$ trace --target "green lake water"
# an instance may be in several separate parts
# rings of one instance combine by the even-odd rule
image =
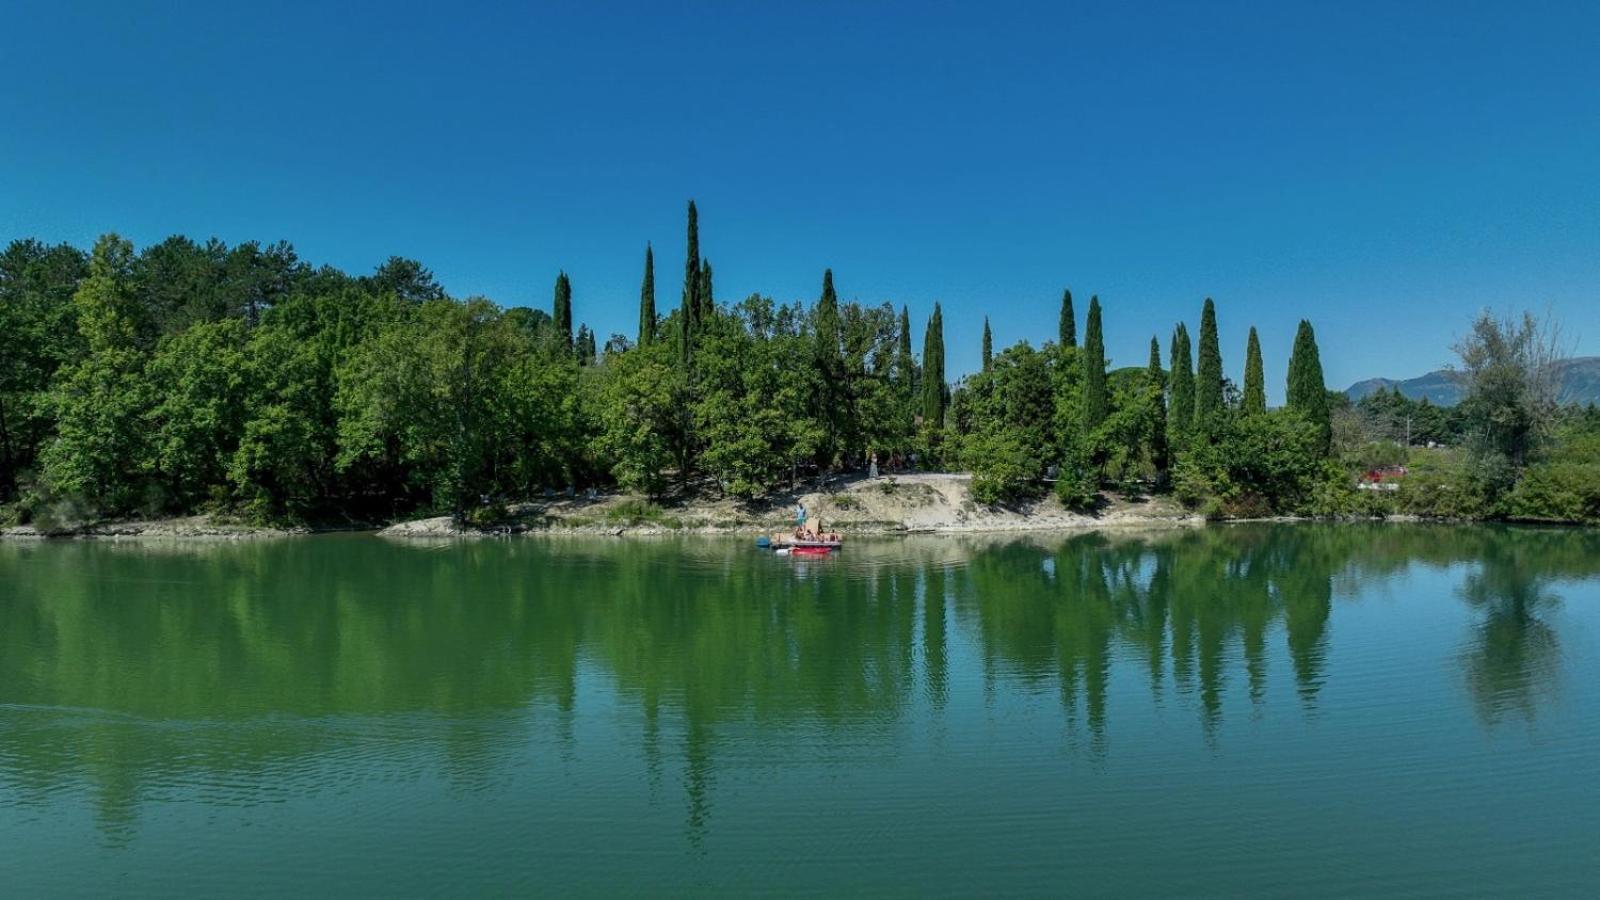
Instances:
[[[745,539],[526,539],[427,546],[340,535],[235,544],[0,543],[0,895],[429,896],[753,893],[1158,896],[1594,896],[1600,887],[1600,532],[1407,525],[1259,525],[1145,534],[857,541],[836,558],[793,560],[756,552]]]

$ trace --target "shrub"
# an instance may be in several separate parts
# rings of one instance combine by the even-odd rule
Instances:
[[[682,522],[674,517],[668,516],[660,506],[642,498],[628,498],[620,501],[606,510],[604,514],[605,521],[609,524],[630,526],[655,525],[670,528],[682,527]]]
[[[1600,524],[1600,463],[1559,460],[1534,465],[1526,470],[1507,500],[1508,514],[1514,518],[1543,521]]]

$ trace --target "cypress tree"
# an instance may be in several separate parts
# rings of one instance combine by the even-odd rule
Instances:
[[[582,366],[592,365],[596,356],[596,344],[593,332],[584,324],[579,327],[575,343],[575,350],[578,363]]]
[[[552,318],[554,327],[562,346],[570,352],[574,345],[572,322],[571,289],[570,280],[563,270],[558,275],[555,285]]]
[[[687,216],[687,242],[683,291],[680,306],[681,313],[680,330],[680,352],[686,364],[691,355],[693,340],[698,323],[697,319],[700,308],[699,291],[701,282],[697,211],[694,201],[689,200]]]
[[[1168,465],[1167,433],[1167,410],[1163,391],[1165,379],[1162,367],[1160,348],[1158,338],[1153,335],[1150,342],[1150,350],[1146,372],[1147,389],[1152,394],[1151,424],[1151,450],[1152,462],[1158,471],[1165,471]]]
[[[898,348],[896,362],[896,374],[902,393],[909,398],[914,394],[916,372],[911,342],[909,313],[907,306],[902,306],[898,326]]]
[[[715,309],[712,280],[712,267],[708,260],[702,260],[697,295],[697,300],[700,306],[697,320],[702,324],[710,321]]]
[[[1076,347],[1076,329],[1074,308],[1070,288],[1063,291],[1059,323],[1059,343],[1061,347]]]
[[[942,428],[944,419],[946,383],[945,378],[942,318],[942,310],[937,302],[927,327],[924,345],[922,375],[922,409],[925,425],[931,428]]]
[[[1264,413],[1266,409],[1263,364],[1257,330],[1252,326],[1249,331],[1242,401],[1242,409],[1245,414],[1253,414]]]
[[[1109,400],[1106,376],[1106,365],[1102,329],[1102,314],[1097,296],[1092,296],[1086,320],[1086,330],[1083,357],[1083,409],[1085,433],[1092,433],[1106,418],[1109,406]]]
[[[1169,444],[1177,445],[1188,437],[1195,407],[1193,371],[1191,367],[1191,344],[1186,325],[1180,322],[1175,328],[1171,342],[1169,382],[1168,431]]]
[[[830,380],[836,375],[837,361],[840,350],[840,326],[837,295],[835,291],[831,269],[825,269],[822,288],[816,311],[816,333],[820,371]]]
[[[651,345],[655,339],[657,324],[655,297],[653,254],[651,246],[647,242],[647,248],[643,280],[641,284],[638,337],[638,346],[643,347]]]
[[[1331,440],[1331,422],[1323,371],[1313,329],[1308,320],[1300,320],[1293,348],[1289,361],[1286,398],[1288,408],[1298,412],[1317,425],[1321,434],[1323,451],[1327,453]]]
[[[1220,423],[1223,413],[1223,378],[1215,308],[1212,298],[1206,298],[1202,312],[1195,386],[1195,428],[1202,433],[1211,434]]]
[[[987,372],[991,370],[992,366],[992,336],[988,318],[989,317],[985,317],[982,339],[982,371]]]

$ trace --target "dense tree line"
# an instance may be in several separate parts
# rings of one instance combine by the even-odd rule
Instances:
[[[499,501],[593,486],[617,486],[656,498],[687,485],[752,499],[818,473],[864,467],[970,469],[981,501],[1007,504],[1054,491],[1070,506],[1092,507],[1107,486],[1130,494],[1171,490],[1182,502],[1222,515],[1349,509],[1352,474],[1379,440],[1349,437],[1348,413],[1326,389],[1313,328],[1302,321],[1289,356],[1285,408],[1266,408],[1261,342],[1250,329],[1241,392],[1225,375],[1217,306],[1208,297],[1200,310],[1197,360],[1186,323],[1153,337],[1145,364],[1115,368],[1105,353],[1103,302],[1091,295],[1081,335],[1070,291],[1062,293],[1057,340],[996,349],[986,320],[980,370],[952,385],[946,374],[944,317],[937,303],[924,323],[919,363],[908,309],[841,300],[831,271],[823,272],[816,302],[782,304],[757,294],[729,304],[715,301],[712,264],[701,253],[698,210],[690,202],[680,303],[664,314],[657,308],[654,248],[646,245],[636,335],[613,335],[603,344],[580,318],[582,291],[564,271],[555,278],[549,311],[450,297],[419,262],[394,257],[364,277],[306,264],[289,245],[170,239],[140,250],[111,234],[89,251],[19,239],[0,253],[0,502],[8,518],[64,522],[94,517],[230,511],[264,521],[374,521],[427,512],[491,517]],[[1544,411],[1518,418],[1534,401],[1499,356],[1478,354],[1476,392],[1460,412],[1414,411],[1415,440],[1478,434],[1513,471],[1541,463],[1556,433]]]

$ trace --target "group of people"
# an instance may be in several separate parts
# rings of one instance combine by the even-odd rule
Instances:
[[[814,528],[807,524],[807,511],[803,503],[797,502],[796,507],[796,526],[793,532],[792,536],[795,541],[830,542],[838,543],[841,539],[838,532],[827,532],[823,530],[820,518],[816,522]]]

